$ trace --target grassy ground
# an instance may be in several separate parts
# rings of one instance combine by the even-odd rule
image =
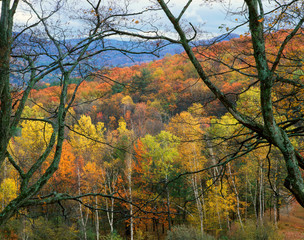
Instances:
[[[296,240],[300,239],[303,240],[304,238],[304,208],[302,207],[297,203],[293,203],[288,207],[290,208],[286,208],[282,209],[279,224],[280,234],[284,235],[286,240]]]

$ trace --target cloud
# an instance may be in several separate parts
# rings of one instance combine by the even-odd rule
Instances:
[[[193,0],[183,17],[183,22],[191,22],[193,25],[198,26],[205,32],[209,32],[215,35],[221,34],[219,27],[224,24],[229,28],[238,24],[234,19],[237,17],[229,15],[229,11],[237,11],[241,9],[244,1],[240,0],[229,1],[229,0],[224,1],[200,0]],[[54,16],[60,18],[61,22],[65,22],[67,27],[69,23],[69,29],[73,28],[77,31],[84,27],[79,21],[70,17],[72,14],[72,9],[70,13]],[[130,0],[130,4],[128,8],[136,11],[140,11],[154,4],[158,4],[156,0]],[[15,20],[18,23],[24,23],[30,19],[33,21],[38,20],[26,10],[23,4],[18,9]],[[183,0],[171,0],[169,6],[174,15],[178,15],[187,1]],[[163,12],[160,11],[157,15],[156,19],[158,24],[164,24],[162,25],[169,28],[165,29],[174,31],[171,24],[166,17]],[[84,3],[87,1],[78,1],[76,5],[72,5],[80,9],[84,9],[88,7],[88,5]],[[66,5],[75,3],[75,0],[64,0]],[[114,4],[119,4],[126,1],[118,0]],[[145,14],[146,19],[147,18],[151,17],[151,13]],[[107,3],[107,0],[103,1]]]

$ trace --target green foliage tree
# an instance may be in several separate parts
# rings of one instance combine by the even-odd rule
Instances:
[[[112,94],[120,93],[124,90],[124,86],[122,84],[118,83],[114,83],[112,87]]]
[[[135,75],[132,80],[132,87],[130,90],[131,93],[137,92],[137,91],[141,94],[139,95],[145,94],[146,89],[151,81],[151,74],[149,70],[150,69],[144,68],[140,70],[142,71],[141,72],[140,75]]]
[[[170,195],[170,191],[168,185],[169,177],[175,172],[176,168],[175,162],[179,156],[178,149],[177,150],[179,140],[176,136],[166,131],[162,131],[156,136],[147,135],[141,140],[145,148],[146,155],[144,156],[146,159],[145,173],[148,178],[154,181],[164,181],[165,185],[166,195],[166,202],[168,214],[168,218],[167,218],[169,230],[171,230]]]
[[[166,131],[160,131],[162,132],[155,136],[147,135],[141,139],[145,147],[147,154],[145,157],[148,161],[146,166],[147,174],[151,174],[157,182],[158,180],[168,179],[168,177],[174,170],[174,162],[179,156],[177,148],[178,144],[178,138],[172,134]]]

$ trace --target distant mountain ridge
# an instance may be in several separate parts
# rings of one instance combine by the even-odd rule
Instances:
[[[102,41],[93,43],[88,50],[90,52],[101,51],[101,53],[93,56],[83,62],[83,68],[90,68],[90,71],[96,71],[105,67],[109,68],[114,67],[123,67],[135,65],[161,59],[168,55],[173,55],[182,53],[184,50],[182,46],[178,44],[161,43],[163,47],[161,48],[153,54],[149,53],[159,46],[157,41],[147,42],[126,41],[111,39],[105,39]],[[47,69],[49,65],[57,59],[57,50],[54,44],[50,41],[43,38],[40,38],[23,33],[15,40],[13,47],[12,55],[18,56],[23,55],[33,56],[37,66],[41,69]],[[26,76],[30,74],[25,68],[27,64],[26,62],[18,61],[12,64],[11,84],[22,85]],[[223,35],[207,40],[201,40],[193,42],[193,47],[196,46],[209,45],[217,42],[226,41],[235,38],[239,38],[239,35],[235,34],[231,34],[227,35]],[[66,47],[65,51],[70,51],[68,50],[84,39],[82,37],[77,39],[66,39],[64,43]],[[44,77],[43,82],[53,82],[55,77],[59,75],[59,69]],[[63,60],[68,63],[74,56],[70,56]],[[80,76],[75,72],[74,77]],[[129,52],[137,52],[137,54],[133,54]]]
[[[178,44],[169,44],[164,47],[159,51],[157,52],[157,56],[150,54],[132,54],[128,55],[128,56],[116,51],[107,51],[102,55],[106,60],[107,58],[108,66],[118,67],[129,66],[142,63],[160,59],[164,57],[168,54],[173,55],[182,53],[184,50],[182,46]],[[208,45],[212,44],[216,42],[228,41],[234,38],[239,38],[239,34],[225,34],[217,37],[212,38],[208,40],[200,40],[195,42],[195,45]],[[112,40],[106,40],[111,42],[111,45],[118,48],[123,47],[127,45],[131,45],[135,42],[128,41]],[[140,51],[145,51],[145,49],[137,49]],[[146,43],[153,45],[153,41],[152,43]],[[94,57],[98,59],[98,56]]]
[[[129,66],[146,62],[148,62],[162,58],[168,54],[172,55],[181,53],[185,50],[179,44],[167,44],[153,55],[154,54],[131,54],[126,52],[130,50],[137,52],[149,52],[156,46],[156,42],[148,42],[141,44],[135,41],[127,41],[111,39],[107,39],[100,43],[100,42],[93,44],[88,51],[99,51],[103,49],[117,49],[117,50],[107,50],[91,58],[89,62],[94,65],[95,68],[101,68],[105,66],[110,67],[118,67]],[[43,51],[48,50],[50,55],[56,55],[57,50],[54,45],[47,40],[32,37],[26,34],[22,34],[18,39],[16,43],[16,52],[21,51],[21,49],[28,51],[34,51],[39,53],[41,49],[39,42],[43,45]],[[239,38],[239,35],[235,34],[225,34],[208,40],[201,40],[193,42],[196,45],[209,45],[217,42],[226,41],[235,38]],[[38,65],[42,64],[46,65],[51,62],[51,58],[46,56],[42,56],[37,59]],[[73,46],[84,39],[79,38],[77,39],[66,39],[64,44]],[[120,52],[118,49],[126,50]]]

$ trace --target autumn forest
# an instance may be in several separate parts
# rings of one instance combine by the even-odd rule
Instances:
[[[221,38],[216,37],[209,41],[191,41],[201,34],[199,27],[182,21],[192,1],[186,1],[179,12],[172,14],[173,5],[160,0],[143,10],[133,12],[110,1],[108,5],[103,6],[101,1],[86,1],[87,8],[81,7],[81,16],[76,15],[87,26],[87,32],[81,40],[69,41],[67,31],[50,19],[64,9],[65,2],[54,0],[44,9],[33,1],[24,1],[25,6],[32,12],[36,22],[14,27],[13,20],[20,1],[2,0],[0,28],[0,193],[0,239],[67,239],[95,240],[144,239],[184,239],[302,239],[304,224],[304,147],[303,134],[304,68],[303,1],[274,1],[271,9],[259,0],[244,0],[242,9],[234,21],[241,26],[245,25],[249,28],[234,38],[228,38],[237,28],[221,27]],[[180,44],[183,53],[170,54],[144,62],[137,60],[131,64],[107,65],[104,54],[118,52],[130,59],[134,56],[147,55],[156,56],[170,44]],[[144,16],[149,11],[161,11],[175,37],[166,35]],[[124,46],[115,46],[105,40],[111,35],[131,38]]]

